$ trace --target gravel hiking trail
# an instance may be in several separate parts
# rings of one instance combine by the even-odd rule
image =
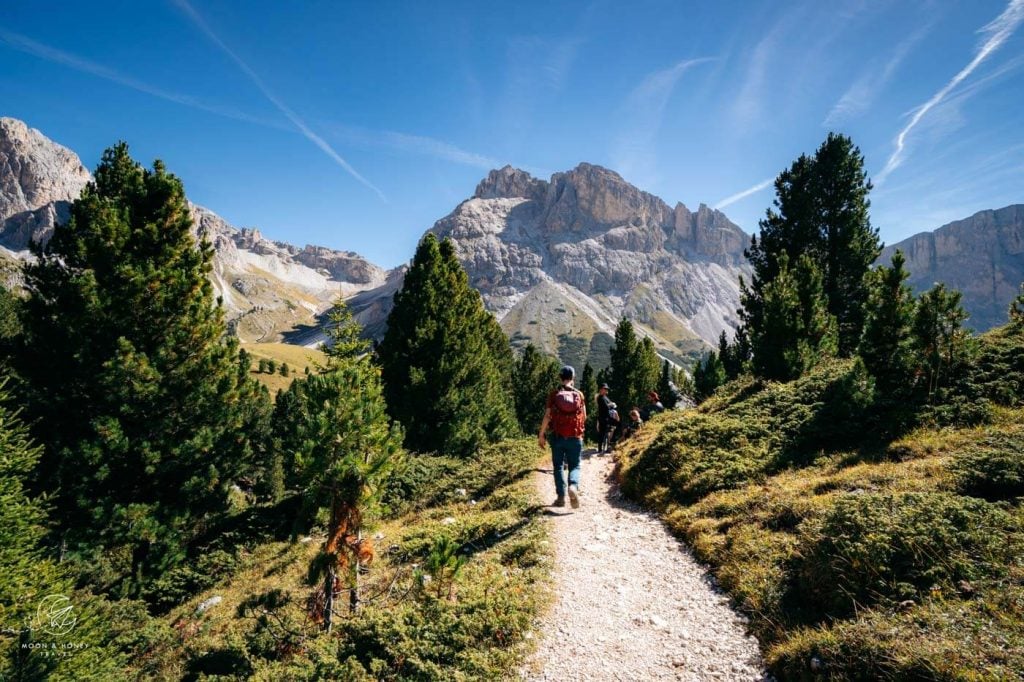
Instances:
[[[730,608],[728,600],[714,585],[708,573],[656,517],[620,496],[613,474],[613,458],[585,455],[581,466],[580,509],[545,507],[555,556],[552,607],[540,617],[533,632],[538,647],[518,673],[521,680],[584,680],[718,680],[739,681],[771,680],[766,676],[756,639],[746,633],[746,620]],[[538,470],[534,478],[542,501],[549,506],[555,497],[549,458],[546,467]]]

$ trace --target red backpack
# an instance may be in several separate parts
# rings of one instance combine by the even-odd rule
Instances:
[[[551,423],[554,434],[563,437],[578,438],[583,436],[585,428],[583,397],[579,391],[568,387],[564,387],[557,390],[552,396]]]

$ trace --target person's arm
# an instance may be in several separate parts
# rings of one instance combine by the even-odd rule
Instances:
[[[550,417],[550,408],[546,407],[538,435],[538,444],[541,449],[546,449],[546,433]]]

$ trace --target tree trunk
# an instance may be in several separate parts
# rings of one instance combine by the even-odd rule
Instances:
[[[355,559],[353,563],[353,578],[350,593],[350,610],[353,614],[358,611],[360,604],[360,572],[361,564],[359,551],[355,552]],[[361,539],[361,529],[357,531],[357,544]]]
[[[324,585],[325,597],[325,601],[323,617],[324,621],[323,626],[324,631],[329,634],[332,629],[332,619],[334,606],[335,586],[336,575],[334,566],[329,566],[326,572],[326,576]]]

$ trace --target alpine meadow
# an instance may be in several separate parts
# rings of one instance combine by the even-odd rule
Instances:
[[[643,680],[1024,682],[1024,139],[1013,113],[1024,107],[1024,0],[792,3],[613,5],[570,1],[513,5],[172,2],[15,5],[0,11],[0,330],[0,681],[243,680]]]

